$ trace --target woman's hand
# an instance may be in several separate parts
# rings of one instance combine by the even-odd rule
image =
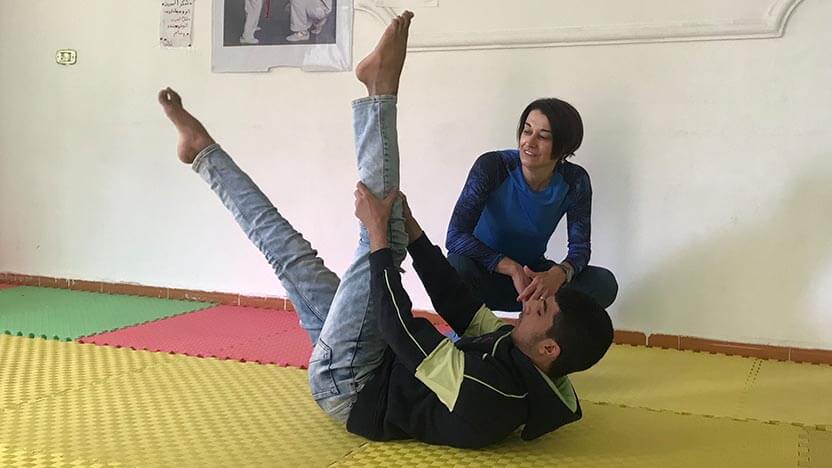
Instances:
[[[523,267],[524,272],[531,280],[527,287],[521,292],[518,298],[520,302],[536,299],[545,299],[554,295],[566,281],[566,273],[558,266],[557,265],[544,272],[536,272],[527,267]]]

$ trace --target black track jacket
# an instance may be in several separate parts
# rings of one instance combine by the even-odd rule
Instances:
[[[383,362],[375,374],[360,392],[347,422],[348,431],[373,440],[388,440],[414,438],[424,442],[466,448],[482,447],[501,440],[523,425],[521,438],[531,440],[581,418],[580,404],[568,377],[551,380],[530,361],[514,344],[510,336],[513,326],[504,323],[477,299],[439,249],[424,234],[408,246],[414,267],[432,301],[434,308],[462,338],[454,344],[425,319],[412,317],[410,298],[402,287],[400,273],[394,264],[391,249],[381,249],[371,254],[371,299],[379,314],[379,326],[388,345]]]

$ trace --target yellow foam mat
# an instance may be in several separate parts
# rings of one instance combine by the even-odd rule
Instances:
[[[142,369],[152,364],[166,360],[170,355],[154,353],[137,352],[127,349],[120,349],[37,338],[18,337],[0,334],[0,411],[22,404],[79,387],[117,375]]]
[[[742,417],[802,423],[811,426],[828,426],[832,430],[832,406],[830,396],[832,389],[832,366],[803,364],[773,361],[762,361],[758,372],[751,383],[744,400]]]
[[[122,464],[126,466],[327,466],[366,441],[346,432],[343,426],[329,420],[310,398],[305,371],[273,366],[170,355],[166,360],[138,371],[111,378],[0,413],[0,442],[15,451],[29,451],[69,460],[91,460],[103,464]]]
[[[570,467],[683,467],[729,466],[734,467],[797,467],[799,436],[805,429],[792,426],[659,412],[634,408],[590,404],[585,406],[585,417],[581,422],[567,426],[536,441],[524,442],[516,436],[496,446],[474,451],[432,446],[410,441],[368,444],[334,465],[340,467],[380,466],[389,467],[539,467],[547,466]]]
[[[571,377],[580,398],[591,401],[685,413],[798,424],[832,430],[832,405],[817,405],[826,399],[832,384],[832,366],[801,364],[714,354],[629,346],[613,346],[601,362],[590,370]]]
[[[66,460],[63,456],[57,455],[43,455],[30,450],[15,450],[0,443],[0,467],[71,467],[99,467],[122,466],[118,464],[104,464],[96,461],[88,460]]]
[[[10,336],[0,335],[0,466],[290,466],[562,466],[765,466],[832,467],[832,407],[826,405],[832,367],[616,345],[598,367],[572,378],[584,406],[585,418],[537,441],[525,444],[517,436],[485,450],[465,451],[410,442],[372,443],[347,433],[343,426],[329,420],[311,400],[304,370]]]
[[[808,462],[807,466],[813,468],[827,468],[832,467],[832,432],[808,430],[808,448],[806,456]]]
[[[608,402],[623,405],[705,415],[740,417],[740,410],[749,378],[758,360],[748,358],[652,348],[617,345],[612,347],[601,362],[589,370],[570,377],[580,398],[596,402]]]

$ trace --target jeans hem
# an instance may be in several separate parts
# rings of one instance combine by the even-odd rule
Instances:
[[[199,167],[205,157],[216,150],[220,149],[220,145],[216,143],[213,143],[200,151],[197,155],[192,163],[192,168],[195,172],[199,172]]]
[[[355,108],[376,103],[397,103],[397,95],[382,95],[380,96],[369,96],[361,98],[356,99],[352,101],[352,107]]]

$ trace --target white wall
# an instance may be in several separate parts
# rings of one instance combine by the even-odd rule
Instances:
[[[534,97],[553,95],[568,99],[582,112],[588,133],[575,161],[590,170],[594,187],[593,263],[610,267],[618,276],[622,292],[611,310],[618,328],[764,343],[832,348],[832,184],[832,62],[830,58],[832,1],[805,0],[792,16],[783,39],[419,53],[409,56],[400,99],[400,138],[404,189],[428,233],[441,245],[452,207],[472,161],[485,150],[514,146],[514,123],[523,106]],[[34,1],[1,3],[0,9],[0,271],[266,295],[284,294],[269,268],[202,181],[175,159],[175,134],[155,103],[156,91],[167,84],[181,91],[186,103],[339,273],[347,266],[358,234],[352,213],[353,163],[349,100],[363,91],[350,73],[311,74],[289,69],[248,76],[209,73],[209,1],[197,1],[195,45],[191,51],[158,49],[159,1]],[[365,55],[381,31],[380,23],[360,12],[356,14],[356,57]],[[55,65],[54,54],[58,48],[77,48],[80,62],[71,68]],[[414,274],[405,281],[417,307],[431,307]],[[549,248],[554,259],[563,256],[563,229]]]

